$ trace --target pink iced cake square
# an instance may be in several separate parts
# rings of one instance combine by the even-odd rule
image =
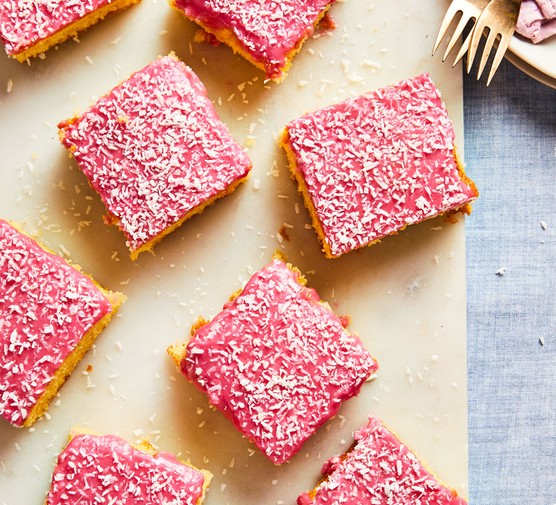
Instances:
[[[342,402],[357,394],[365,381],[374,376],[378,365],[356,336],[345,330],[346,321],[333,313],[328,305],[320,299],[315,290],[307,287],[301,273],[278,257],[252,276],[241,292],[225,305],[222,311],[209,322],[201,320],[192,330],[192,337],[188,343],[171,347],[169,351],[186,378],[208,395],[209,401],[229,418],[242,434],[249,438],[275,465],[287,461],[321,425],[338,411]]]
[[[208,471],[198,469],[179,460],[170,453],[156,451],[153,446],[146,441],[134,447],[119,437],[112,435],[95,435],[79,433],[72,435],[69,442],[59,456],[52,476],[51,485],[47,498],[46,505],[89,504],[161,504],[199,505],[203,502],[206,491],[212,476]]]
[[[217,115],[202,83],[190,68],[171,54],[158,59],[133,75],[99,100],[80,116],[61,122],[59,126],[61,142],[71,153],[108,210],[107,221],[116,224],[126,236],[132,259],[136,258],[140,252],[151,249],[153,245],[192,216],[201,212],[217,199],[232,192],[248,175],[252,164],[243,148],[235,142],[227,128]]]
[[[374,416],[370,416],[367,425],[356,432],[354,445],[346,454],[331,459],[322,467],[323,479],[311,492],[303,494],[297,500],[298,505],[417,505],[466,505],[466,501],[458,496],[456,492],[440,483],[436,477],[428,471],[410,449],[403,443]]]
[[[335,0],[226,0],[170,0],[171,4],[188,18],[198,24],[207,32],[226,44],[253,64],[265,72],[267,77],[276,81],[280,81],[291,64],[291,60],[300,49],[303,43],[313,32],[316,26]]]
[[[459,211],[470,212],[470,204],[478,195],[475,185],[465,174],[463,167],[457,158],[454,145],[454,129],[438,90],[428,75],[424,74],[388,87],[332,105],[289,122],[282,137],[281,143],[287,154],[292,174],[297,181],[326,256],[332,258],[364,246],[370,245],[402,230],[407,226],[445,213]]]
[[[100,287],[90,278],[58,256],[47,251],[34,240],[19,231],[6,221],[0,219],[0,415],[14,426],[29,426],[45,412],[52,398],[103,329],[124,299],[120,293],[107,291]]]
[[[138,2],[140,0],[88,0],[84,1],[70,0],[0,0],[0,38],[8,55],[22,62],[41,53],[75,35],[102,19],[111,12],[122,9]]]

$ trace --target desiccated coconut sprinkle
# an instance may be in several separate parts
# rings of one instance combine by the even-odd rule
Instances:
[[[182,463],[169,453],[159,453],[153,456],[135,448],[122,439],[113,435],[97,436],[82,434],[74,437],[60,455],[53,475],[47,505],[78,504],[90,505],[97,504],[129,504],[196,505],[203,492],[204,474],[200,471]]]
[[[326,10],[336,0],[225,0],[173,0],[174,5],[188,17],[210,31],[228,30],[232,32],[245,52],[264,66],[267,76],[274,79],[280,77],[288,59],[303,40],[313,32],[315,25]]]
[[[368,424],[355,434],[355,446],[343,457],[337,457],[330,460],[323,466],[324,481],[312,492],[301,495],[296,502],[300,505],[466,505],[466,501],[457,496],[456,492],[439,483],[431,473],[427,471],[412,452],[374,416],[370,416]]]
[[[61,258],[44,250],[32,239],[18,231],[5,221],[0,220],[0,415],[15,426],[21,426],[59,368],[87,331],[112,309],[109,301],[91,279],[70,266]]]
[[[78,21],[87,15],[110,3],[114,0],[0,0],[0,38],[4,44],[6,51],[9,55],[17,54],[42,41],[52,36],[64,28]]]
[[[283,261],[276,259],[253,275],[241,293],[222,310],[214,319],[197,330],[187,347],[186,355],[181,364],[183,374],[208,395],[210,402],[224,412],[242,433],[252,440],[274,463],[279,464],[290,458],[316,429],[339,410],[341,402],[358,393],[362,385],[377,370],[377,364],[358,339],[344,328],[342,319],[337,316],[321,301],[315,290],[306,287],[300,282],[299,273],[289,268]]]
[[[192,70],[172,56],[166,56],[150,64],[115,88],[81,116],[60,123],[62,143],[70,150],[92,186],[99,194],[111,215],[128,239],[127,244],[131,251],[139,249],[197,208],[222,195],[234,183],[246,177],[251,168],[251,162],[242,147],[233,140],[228,130],[218,117],[203,85]]]
[[[402,229],[406,226],[446,212],[463,208],[478,196],[474,185],[461,173],[454,155],[454,130],[438,91],[427,75],[421,75],[381,90],[351,99],[306,115],[289,123],[286,128],[287,135],[284,142],[295,158],[295,166],[291,168],[302,179],[319,223],[331,256],[337,256],[381,239]]]

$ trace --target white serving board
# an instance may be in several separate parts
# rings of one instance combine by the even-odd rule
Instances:
[[[330,10],[338,28],[307,41],[282,84],[265,83],[263,75],[225,46],[215,47],[191,42],[196,27],[161,0],[144,0],[139,5],[106,19],[83,34],[79,43],[69,41],[26,66],[0,55],[0,216],[23,224],[53,249],[67,255],[106,287],[123,291],[129,299],[63,387],[47,415],[31,429],[16,429],[0,421],[0,505],[41,504],[47,491],[55,459],[73,425],[102,433],[116,433],[131,441],[145,436],[162,450],[174,452],[215,474],[206,505],[294,504],[298,494],[314,486],[324,460],[346,449],[370,412],[379,415],[447,483],[467,495],[467,449],[464,218],[458,215],[456,225],[440,218],[414,227],[377,245],[334,260],[324,259],[276,139],[286,122],[305,112],[428,71],[442,93],[456,129],[459,154],[463,154],[462,88],[460,71],[430,56],[433,40],[444,9],[434,0],[381,1],[373,5],[361,0],[340,1]],[[365,385],[359,397],[345,403],[338,416],[317,432],[290,462],[276,468],[234,429],[222,414],[209,408],[206,398],[180,376],[164,349],[185,339],[198,314],[211,318],[251,274],[269,260],[274,249],[283,251],[338,313],[351,315],[351,327],[381,364],[377,380]],[[121,232],[102,223],[104,207],[58,141],[56,123],[86,108],[97,97],[157,57],[172,50],[198,73],[219,113],[239,142],[248,146],[255,167],[247,183],[164,239],[154,250],[130,262]]]

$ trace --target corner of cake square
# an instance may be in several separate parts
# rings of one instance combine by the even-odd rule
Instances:
[[[58,126],[61,142],[69,151],[87,178],[92,188],[98,193],[108,212],[106,221],[114,224],[125,234],[131,258],[136,259],[139,253],[152,249],[153,245],[194,215],[198,214],[218,199],[232,192],[249,174],[252,164],[245,150],[234,140],[225,124],[220,120],[204,86],[195,73],[171,53],[152,62],[116,87],[81,115],[61,122]]]
[[[0,0],[0,38],[8,55],[22,62],[38,55],[74,36],[101,20],[108,14],[129,7],[141,0],[93,0],[85,1],[63,0]]]
[[[276,256],[269,263],[253,275],[242,290],[209,322],[202,320],[192,328],[192,335],[188,343],[172,346],[168,351],[185,377],[207,395],[210,403],[224,413],[241,433],[253,442],[273,463],[279,465],[290,459],[323,423],[338,412],[342,402],[358,394],[364,383],[375,377],[378,365],[357,336],[346,331],[346,318],[338,317],[312,288],[308,287],[300,271]]]
[[[46,250],[35,241],[8,222],[0,219],[0,416],[16,427],[28,427],[41,417],[61,386],[107,324],[125,298],[121,293],[105,290],[90,278],[58,256]]]
[[[355,433],[353,446],[345,454],[332,458],[323,465],[322,471],[323,477],[320,483],[312,490],[299,496],[297,500],[297,505],[329,505],[333,504],[352,505],[394,504],[399,505],[467,505],[466,501],[458,495],[456,491],[447,487],[434,476],[408,447],[375,416],[371,415],[366,425]]]
[[[466,174],[456,152],[454,127],[441,98],[440,92],[426,73],[376,91],[361,95],[307,114],[288,123],[282,135],[281,144],[286,152],[292,176],[296,180],[326,257],[335,258],[359,248],[371,245],[414,224],[441,215],[460,211],[470,214],[471,204],[479,195],[475,185]]]
[[[294,57],[299,51],[306,39],[310,37],[335,0],[282,0],[278,1],[242,0],[231,0],[224,2],[217,0],[170,0],[171,5],[219,41],[225,43],[251,63],[264,72],[267,78],[279,82],[284,78]]]
[[[50,489],[47,496],[46,505],[61,505],[71,503],[91,503],[122,504],[127,503],[202,505],[203,501],[212,477],[211,473],[179,460],[171,453],[158,451],[146,440],[134,446],[116,435],[98,435],[76,431],[71,434],[69,442],[59,455],[52,477]]]

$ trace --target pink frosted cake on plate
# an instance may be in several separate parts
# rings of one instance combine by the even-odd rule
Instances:
[[[257,67],[264,71],[269,79],[280,81],[291,64],[291,60],[300,49],[305,40],[312,34],[316,26],[335,0],[227,0],[170,0],[171,4],[188,18],[198,24],[206,31],[215,36],[217,40],[225,43]]]
[[[79,433],[72,435],[68,444],[59,456],[52,478],[50,490],[47,497],[46,505],[88,504],[166,504],[199,505],[203,502],[206,490],[212,477],[210,473],[180,461],[171,454],[164,452],[158,452],[146,441],[135,447],[113,434],[103,436]]]
[[[323,480],[315,489],[298,497],[297,505],[373,505],[377,504],[414,505],[466,505],[466,501],[459,497],[455,491],[448,488],[439,482],[407,447],[374,416],[370,416],[368,424],[355,433],[355,444],[346,454],[329,460],[323,467]]]
[[[50,401],[111,318],[124,299],[120,293],[107,291],[100,287],[91,279],[59,257],[45,250],[32,239],[19,231],[6,221],[0,219],[0,415],[14,426],[29,426],[44,413]]]
[[[224,413],[244,435],[248,438],[276,465],[287,461],[321,425],[338,411],[342,402],[357,394],[365,381],[374,376],[378,365],[362,345],[360,340],[345,329],[345,320],[335,315],[326,303],[321,300],[315,290],[305,286],[305,281],[298,270],[276,258],[253,275],[239,294],[224,306],[223,310],[209,322],[201,321],[192,328],[192,337],[188,343],[171,347],[169,351],[186,378],[207,394],[210,402]]]
[[[98,192],[108,211],[107,221],[117,225],[126,236],[132,259],[136,258],[140,252],[151,249],[153,245],[192,216],[201,212],[217,199],[232,192],[248,175],[252,164],[243,148],[233,140],[227,128],[218,117],[203,85],[193,71],[171,54],[158,59],[133,75],[99,100],[84,114],[59,123],[61,143],[69,150],[88,179],[91,186]]]
[[[297,181],[326,256],[332,258],[364,246],[370,245],[415,223],[449,212],[462,211],[470,213],[470,203],[479,195],[473,183],[465,174],[463,167],[457,158],[454,145],[454,129],[437,89],[427,75],[421,75],[374,92],[350,99],[308,114],[287,124],[281,143],[287,153],[292,174]]]
[[[7,54],[21,62],[37,55],[75,35],[102,19],[111,12],[126,8],[140,0],[85,0],[81,1],[69,0],[0,0],[0,39],[4,45]]]

